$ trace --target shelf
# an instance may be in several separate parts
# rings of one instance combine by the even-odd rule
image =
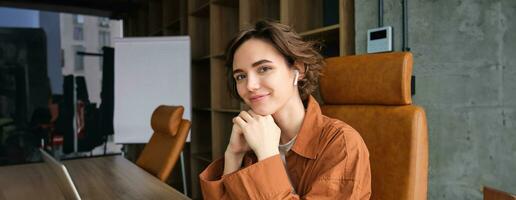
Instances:
[[[192,158],[199,159],[197,160],[203,161],[207,163],[211,163],[212,161],[211,152],[206,152],[208,153],[196,153],[192,155]]]
[[[199,109],[204,108],[209,108],[211,104],[211,94],[210,87],[211,89],[210,76],[210,72],[209,59],[208,62],[202,63],[192,63],[191,76],[192,78],[191,82],[192,92],[192,105],[194,109],[197,108]]]
[[[162,1],[160,0],[149,0],[148,2],[147,0],[148,6],[148,25],[150,33],[150,35],[155,36],[159,35],[160,30],[161,34],[163,16],[162,15],[163,10],[162,7]]]
[[[181,23],[182,18],[177,18],[179,19],[176,19],[170,22],[165,25],[165,28],[177,28],[175,27],[179,28]]]
[[[239,109],[230,109],[218,108],[214,108],[211,110],[218,112],[233,113],[239,113],[242,111]]]
[[[245,27],[254,25],[257,21],[263,19],[267,19],[280,20],[280,0],[262,0],[258,1],[252,0],[247,0],[245,1],[240,1],[240,27]]]
[[[228,89],[227,84],[228,79],[227,75],[227,71],[225,65],[225,60],[215,59],[211,59],[211,96],[212,94],[211,105],[212,109],[222,109],[227,111],[232,110],[240,110],[240,102],[236,99],[231,96],[231,91]]]
[[[323,22],[323,6],[324,0],[289,0],[282,2],[281,9],[283,13],[281,15],[281,19],[282,23],[288,24],[292,26],[297,32],[303,32],[319,28],[324,27]]]
[[[222,53],[217,53],[211,56],[211,58],[217,59],[221,59],[225,60],[226,58],[226,56],[224,52],[220,52]]]
[[[210,112],[213,110],[211,108],[205,107],[193,107],[193,110],[196,111]]]
[[[207,55],[199,57],[195,58],[192,58],[193,63],[194,62],[197,62],[202,63],[200,62],[205,62],[209,61],[209,60],[211,57],[211,55]]]
[[[325,58],[330,57],[339,56],[340,48],[339,49],[340,39],[339,35],[340,31],[340,25],[338,24],[333,25],[316,29],[307,31],[299,34],[306,40],[313,40],[319,42],[321,45],[321,53]]]
[[[237,8],[239,7],[239,4],[238,0],[212,0],[211,2],[218,5],[230,7]]]
[[[184,0],[163,0],[163,9],[162,7],[163,13],[163,18],[164,22],[174,21],[178,20],[179,17],[180,19],[180,13],[183,12],[182,4],[183,3],[179,2]]]
[[[210,53],[213,55],[218,55],[225,51],[228,44],[233,37],[238,33],[239,29],[239,8],[227,7],[214,4],[211,8],[210,19],[211,24],[210,29]]]
[[[217,159],[223,156],[226,148],[228,144],[233,124],[232,121],[233,118],[239,114],[235,113],[216,112],[212,112],[212,133],[211,137],[212,143],[212,158]]]
[[[210,18],[201,18],[197,17],[189,16],[188,21],[188,34],[191,39],[191,58],[201,58],[210,55],[210,33],[209,35],[210,29]]]
[[[205,5],[210,3],[210,0],[184,0],[187,1],[187,13],[190,13]]]
[[[191,132],[192,130],[191,139],[192,140],[191,147],[191,154],[207,153],[212,151],[211,134],[212,130],[211,125],[211,121],[212,112],[192,112],[192,123]]]
[[[150,36],[162,36],[163,34],[163,30],[161,29],[153,31],[150,33]]]
[[[334,32],[336,31],[338,35],[338,33],[340,25],[338,24],[334,24],[336,25],[332,25],[324,27],[311,30],[300,33],[299,35],[303,37],[311,37],[320,35],[324,35],[330,33],[330,32]]]
[[[189,14],[192,16],[199,17],[204,17],[206,18],[210,16],[210,3],[208,2],[202,5],[198,8]]]

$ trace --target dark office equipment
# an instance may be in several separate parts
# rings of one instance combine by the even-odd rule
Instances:
[[[87,104],[88,103],[90,102],[85,79],[83,76],[77,76],[75,79],[76,83],[77,93],[77,100],[79,100]]]
[[[101,97],[100,112],[101,130],[104,135],[110,135],[114,134],[113,126],[114,106],[114,48],[108,47],[103,47],[103,71],[102,86]]]
[[[78,144],[78,152],[90,151],[97,146],[101,145],[104,141],[104,137],[103,133],[99,129],[99,111],[96,107],[96,103],[91,103],[85,105],[84,112],[84,129],[85,133],[83,137],[79,139]]]
[[[50,131],[50,125],[51,115],[50,110],[46,107],[35,108],[29,124],[29,130],[31,141],[32,146],[36,148],[40,147],[41,143],[41,140],[44,140],[46,144],[47,143],[49,139]]]
[[[88,94],[84,77],[77,77],[77,100],[82,102],[84,106],[79,106],[82,123],[84,124],[83,130],[79,134],[78,147],[78,151],[91,151],[94,147],[103,143],[106,145],[107,140],[107,135],[110,135],[114,133],[113,127],[114,97],[114,48],[106,47],[102,47],[103,52],[102,54],[96,53],[78,52],[79,55],[86,56],[103,56],[103,64],[102,62],[103,71],[101,95],[101,103],[99,108],[97,109],[95,104],[91,104],[88,98]],[[104,152],[107,150],[105,145],[104,147]]]
[[[68,75],[64,77],[63,84],[63,96],[62,100],[59,104],[59,116],[56,123],[56,132],[63,134],[63,153],[70,153],[74,151],[74,130],[73,126],[74,120],[73,122],[74,116],[74,95],[73,97],[74,89],[74,75]]]
[[[0,120],[3,122],[0,125],[0,162],[8,164],[27,162],[30,157],[32,149],[34,145],[35,135],[41,135],[42,132],[34,134],[33,125],[28,121],[31,119],[35,120],[39,117],[45,118],[39,110],[35,114],[35,110],[47,106],[50,92],[50,86],[47,71],[46,60],[47,52],[46,37],[44,31],[39,28],[0,28]]]
[[[46,106],[49,95],[49,82],[47,73],[46,58],[46,38],[43,30],[34,28],[0,28],[0,98],[0,117],[13,117],[17,126],[26,126],[29,118],[35,108]]]
[[[78,134],[78,152],[92,151],[91,150],[105,142],[104,133],[100,129],[101,121],[99,117],[99,110],[96,103],[91,103],[88,95],[86,82],[83,76],[76,77],[77,101],[77,105],[79,105],[76,112],[76,115],[81,115],[79,117],[82,130]]]

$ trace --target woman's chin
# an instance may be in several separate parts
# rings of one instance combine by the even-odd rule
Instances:
[[[264,116],[273,114],[274,112],[272,110],[264,108],[258,107],[251,107],[251,108],[256,114]]]

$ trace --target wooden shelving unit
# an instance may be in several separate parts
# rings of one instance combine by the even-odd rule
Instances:
[[[198,176],[213,160],[222,157],[226,148],[232,128],[232,118],[240,112],[243,106],[239,101],[231,97],[227,84],[225,61],[225,49],[229,41],[241,28],[249,26],[261,19],[273,19],[292,26],[303,37],[308,40],[316,40],[322,42],[322,54],[326,57],[347,55],[354,54],[354,0],[141,0],[141,5],[135,10],[129,14],[124,22],[124,30],[125,36],[158,36],[189,35],[191,41],[192,107],[192,118],[191,143],[187,146],[190,154],[185,156],[189,164],[191,193],[188,194],[194,199],[202,199]]]
[[[300,35],[309,40],[316,40],[322,42],[322,54],[326,57],[340,56],[354,54],[354,0],[281,0],[281,22],[292,26]]]
[[[149,18],[148,22],[149,30],[153,36],[158,36],[163,35],[163,29],[162,25],[163,19],[163,9],[161,9],[162,5],[162,0],[149,0],[148,3],[148,12]]]

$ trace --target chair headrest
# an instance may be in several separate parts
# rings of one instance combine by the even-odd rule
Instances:
[[[407,52],[396,52],[392,53],[370,54],[353,56],[335,57],[326,59],[326,66],[323,70],[323,74],[320,80],[320,91],[325,104],[360,104],[365,105],[369,104],[380,105],[407,105],[412,103],[411,94],[411,80],[413,59],[411,53]]]
[[[155,133],[169,134],[173,136],[177,134],[182,118],[184,110],[183,106],[173,106],[161,105],[155,109],[152,115],[151,122],[151,126]]]

